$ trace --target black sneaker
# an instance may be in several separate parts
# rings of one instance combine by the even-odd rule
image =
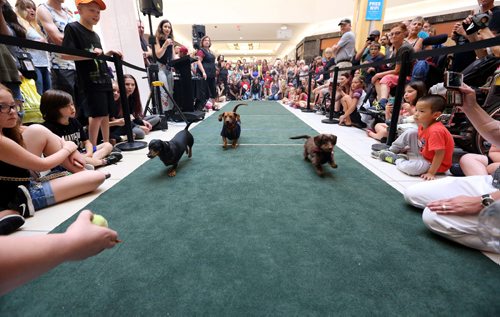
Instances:
[[[105,159],[105,165],[108,165],[115,164],[121,160],[123,156],[122,154],[117,152],[113,152],[106,158]]]
[[[0,219],[0,235],[7,235],[14,232],[23,225],[24,225],[25,221],[23,217],[20,215],[8,215],[1,218]]]
[[[22,217],[26,218],[34,215],[35,211],[32,200],[31,196],[28,189],[24,185],[18,186],[14,200],[8,204],[8,208],[19,212]]]

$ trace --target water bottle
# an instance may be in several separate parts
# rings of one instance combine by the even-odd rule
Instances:
[[[487,245],[492,248],[498,253],[500,253],[500,201],[496,201],[481,211],[478,218],[478,233],[481,240]]]

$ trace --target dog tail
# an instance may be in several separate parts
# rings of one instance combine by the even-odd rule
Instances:
[[[189,121],[184,130],[188,130],[191,124],[195,122],[196,121]]]
[[[290,139],[308,139],[312,137],[308,135],[302,135],[300,136],[290,137]]]
[[[241,103],[239,104],[238,104],[234,107],[233,111],[235,114],[239,106],[244,105],[245,106],[248,104]]]

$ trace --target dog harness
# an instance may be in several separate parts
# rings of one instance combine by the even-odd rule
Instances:
[[[231,140],[239,139],[241,133],[241,129],[240,122],[236,122],[236,123],[233,129],[230,129],[225,126],[224,124],[220,135]]]

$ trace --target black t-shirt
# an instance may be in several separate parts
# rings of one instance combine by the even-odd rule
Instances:
[[[46,127],[52,132],[60,137],[62,137],[67,141],[73,141],[78,147],[79,151],[84,151],[85,147],[83,142],[89,139],[87,134],[83,128],[79,121],[73,118],[69,118],[69,125],[63,125],[58,123],[46,122],[45,121],[43,125]]]
[[[500,34],[500,6],[495,6],[490,10],[491,12],[491,18],[488,25],[489,29],[496,33],[497,35]]]
[[[164,65],[168,65],[168,63],[172,60],[173,54],[173,45],[171,45],[167,47],[166,50],[161,58],[157,57],[158,62]],[[159,43],[161,47],[165,42],[165,40],[160,40]]]
[[[259,93],[261,88],[261,87],[260,83],[254,84],[256,83],[252,83],[251,88],[251,92],[254,93]]]
[[[228,79],[228,70],[225,68],[221,68],[219,74],[219,81],[226,83],[227,83]]]
[[[111,78],[109,74],[106,62],[98,59],[93,59],[91,60],[75,61],[78,78],[78,84],[83,88],[89,91],[112,91],[112,85]],[[89,30],[78,22],[73,22],[66,25],[64,32],[64,37],[62,46],[72,48],[93,52],[94,48],[102,49],[102,47],[99,36],[93,31]]]

